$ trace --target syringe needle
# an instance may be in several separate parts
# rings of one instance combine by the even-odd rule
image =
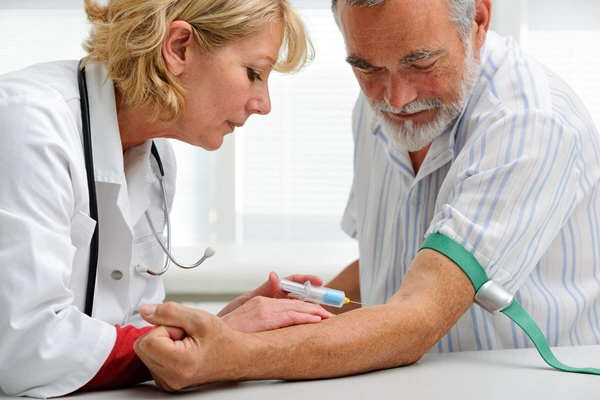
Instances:
[[[368,307],[372,305],[368,304],[367,304],[354,301],[350,300],[349,299],[349,303],[353,303],[358,305]]]

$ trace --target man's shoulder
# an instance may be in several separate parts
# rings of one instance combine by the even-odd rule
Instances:
[[[483,113],[490,113],[492,109],[503,109],[498,115],[504,117],[509,115],[513,118],[525,115],[543,115],[560,120],[572,119],[575,114],[584,124],[591,120],[584,105],[571,87],[561,77],[521,48],[512,37],[502,37],[491,31],[482,54],[480,80],[473,93],[472,100],[477,105],[471,110],[478,110],[479,116]]]
[[[512,37],[502,37],[490,31],[490,37],[486,41],[486,45],[482,59],[482,72],[480,80],[482,95],[490,94],[497,98],[500,102],[513,111],[521,111],[533,109],[551,109],[552,104],[551,89],[551,83],[547,78],[547,68],[520,47]]]

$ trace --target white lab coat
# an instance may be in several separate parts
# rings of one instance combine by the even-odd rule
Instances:
[[[99,63],[86,67],[90,107],[93,150],[99,215],[99,257],[93,319],[83,314],[91,237],[95,223],[89,216],[89,200],[81,134],[81,117],[76,73],[77,61],[42,64],[0,77],[0,228],[0,386],[6,394],[39,397],[60,396],[76,390],[93,378],[112,350],[116,337],[115,324],[141,326],[145,324],[138,314],[140,304],[163,302],[165,292],[160,278],[137,272],[134,266],[141,261],[154,270],[161,270],[165,257],[142,214],[149,208],[156,228],[162,232],[165,225],[160,187],[149,164],[150,141],[123,152],[117,122],[112,80],[105,81],[106,71]],[[170,204],[174,194],[176,169],[173,151],[167,139],[157,139],[156,144],[164,166]]]

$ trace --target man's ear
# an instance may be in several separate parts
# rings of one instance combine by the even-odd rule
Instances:
[[[475,4],[476,8],[476,14],[472,32],[473,46],[476,53],[478,54],[479,49],[483,46],[488,32],[491,19],[491,14],[492,4],[491,0],[476,0]]]
[[[189,47],[194,44],[194,40],[193,29],[190,24],[184,21],[177,20],[170,23],[164,38],[162,46],[162,51],[163,57],[171,73],[177,76],[184,72],[186,60],[186,53]]]

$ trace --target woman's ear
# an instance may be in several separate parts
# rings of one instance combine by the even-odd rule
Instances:
[[[162,47],[162,54],[168,68],[175,76],[179,76],[185,70],[186,58],[186,53],[189,47],[194,44],[193,28],[190,24],[184,21],[178,20],[171,22],[164,37]]]

